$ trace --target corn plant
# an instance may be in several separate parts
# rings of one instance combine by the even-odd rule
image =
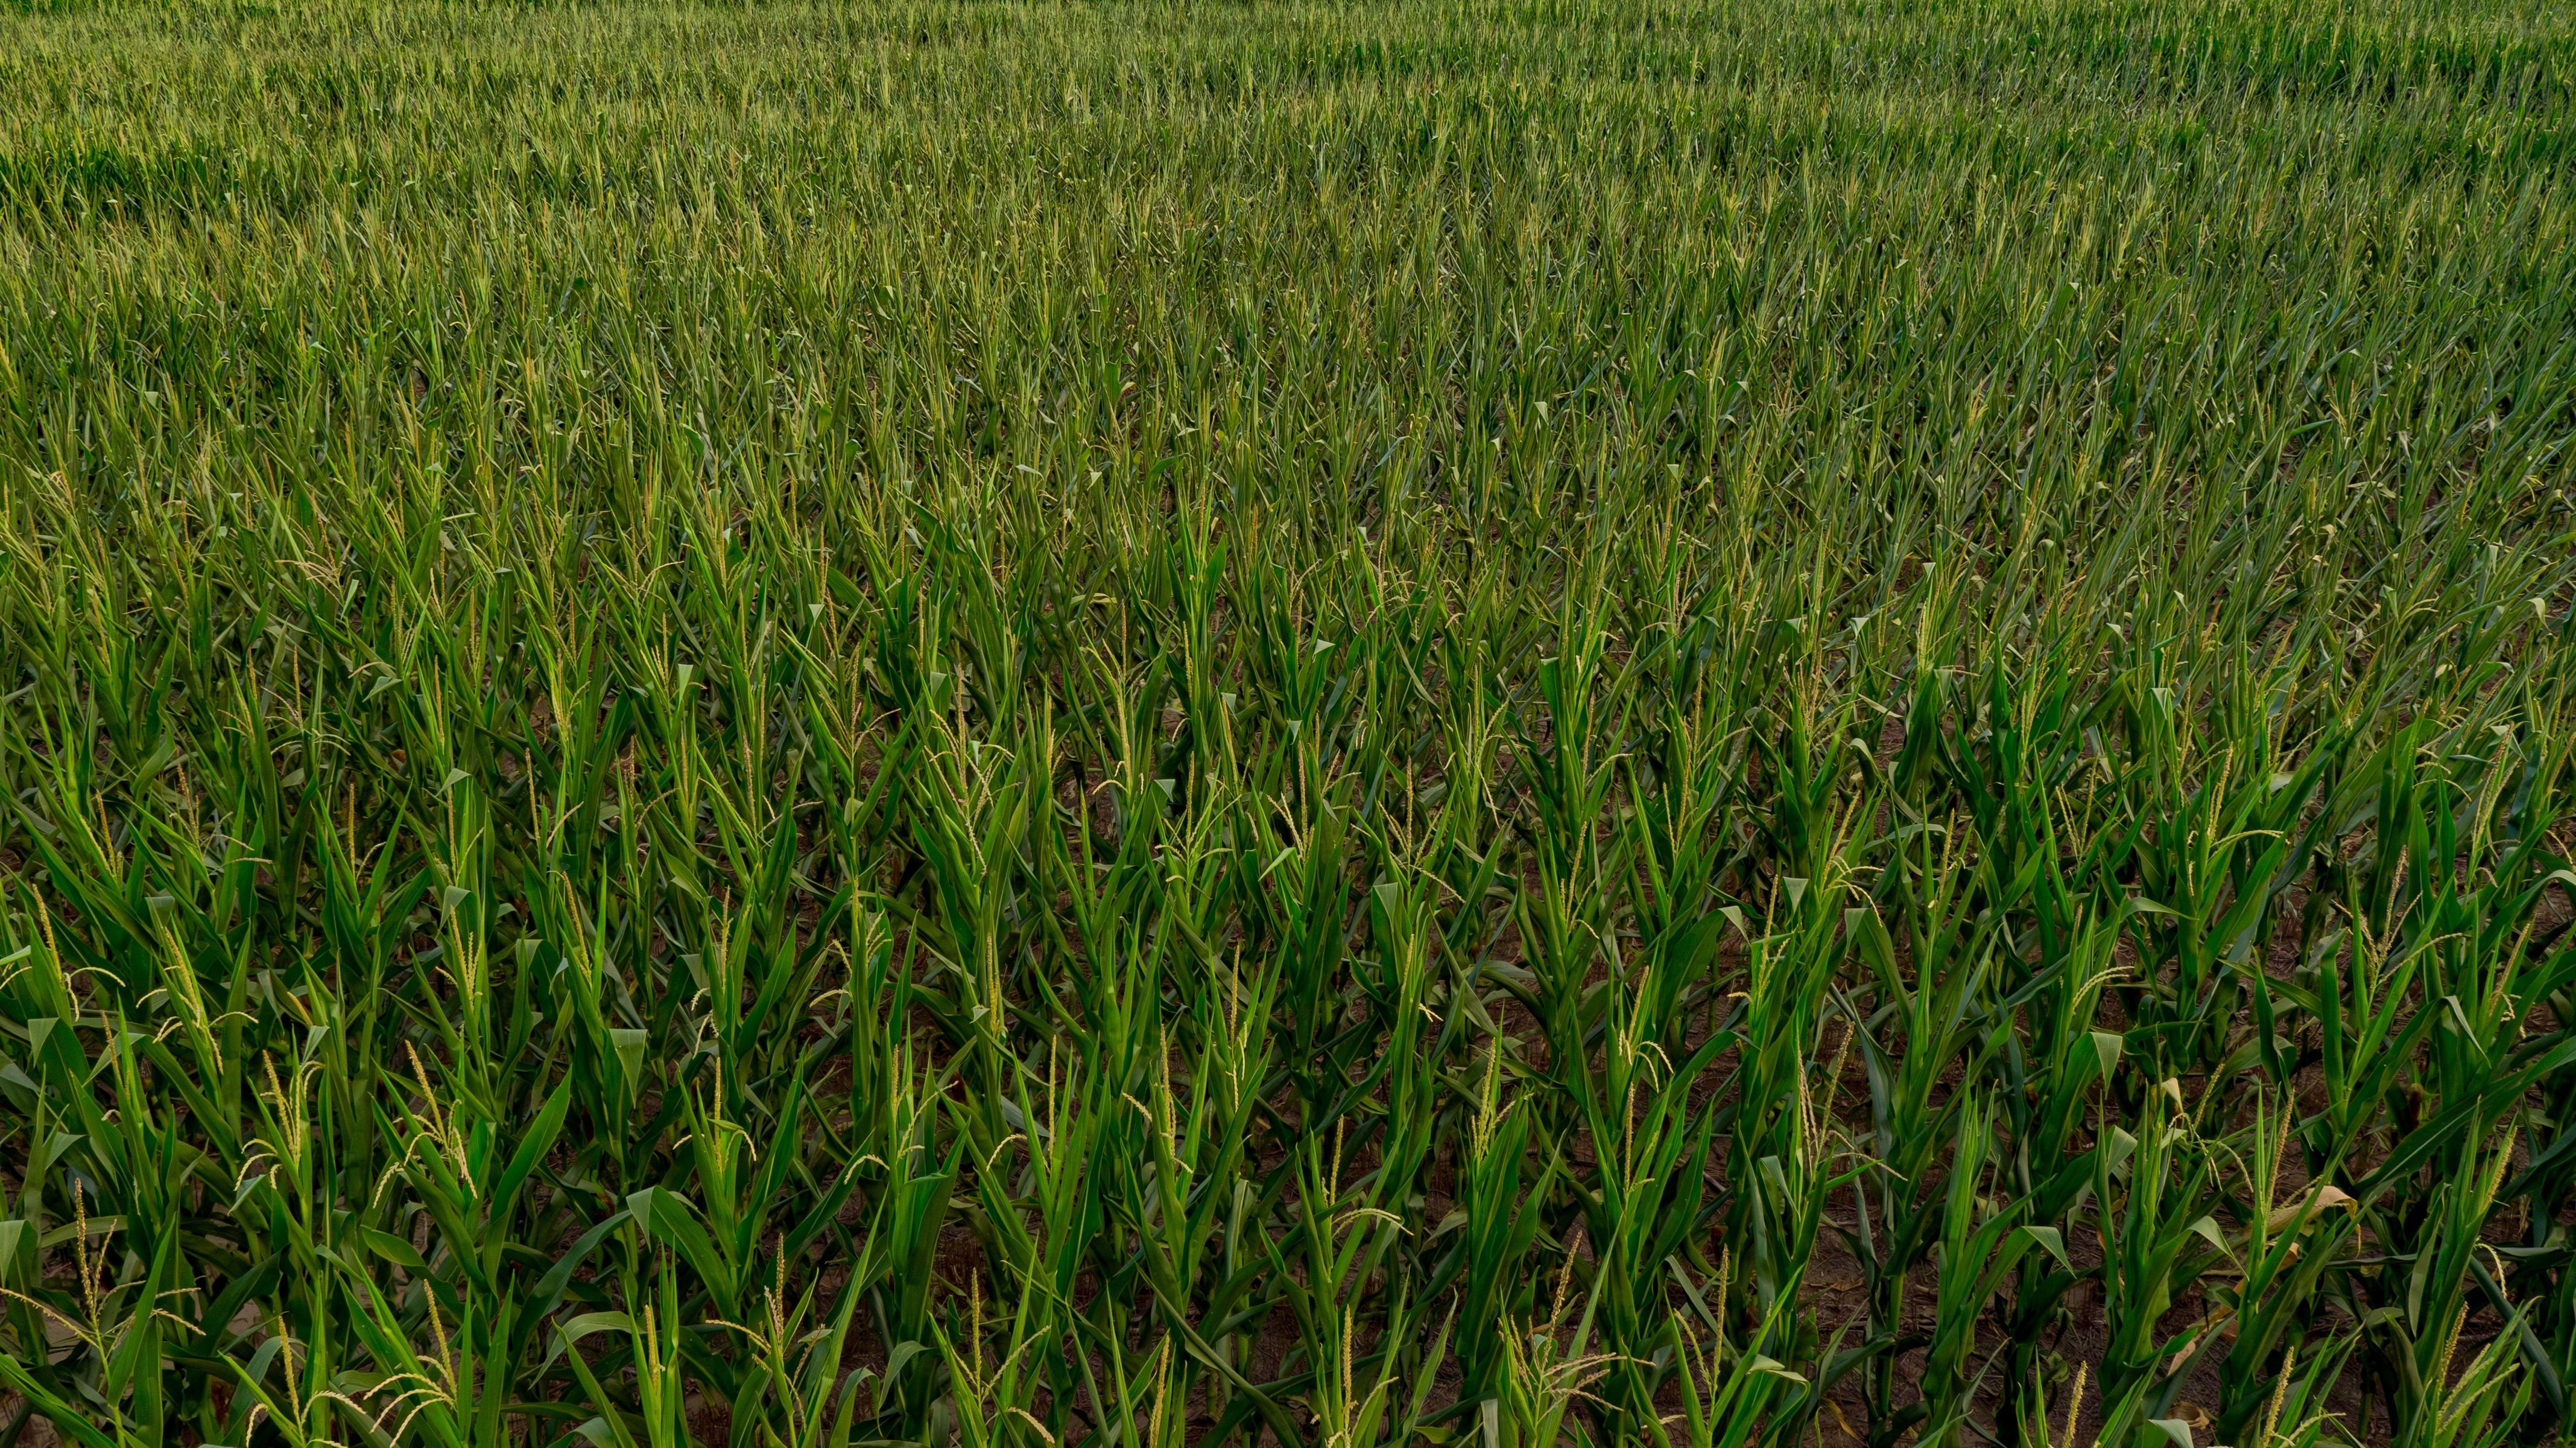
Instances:
[[[2564,17],[2522,1],[1862,7],[1669,0],[1506,6],[813,4],[9,1],[0,36],[0,1444],[706,1445],[1775,1448],[1808,1441],[2170,1444],[2502,1446],[2564,1438],[2576,1348],[2576,887],[2567,793],[2576,749],[2576,323]]]

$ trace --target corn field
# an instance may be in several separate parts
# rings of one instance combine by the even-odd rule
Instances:
[[[2568,1439],[2576,1352],[2576,18],[2559,0],[1392,0],[0,1],[0,1443],[408,1448],[2089,1448],[2500,1448]]]

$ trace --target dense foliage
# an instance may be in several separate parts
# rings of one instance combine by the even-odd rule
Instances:
[[[2576,1339],[2576,945],[2570,922],[2576,47],[2564,7],[2503,0],[1571,0],[494,5],[453,0],[17,0],[0,23],[0,1442],[284,1444],[1591,1445],[2384,1443],[2481,1448],[2562,1434]]]

